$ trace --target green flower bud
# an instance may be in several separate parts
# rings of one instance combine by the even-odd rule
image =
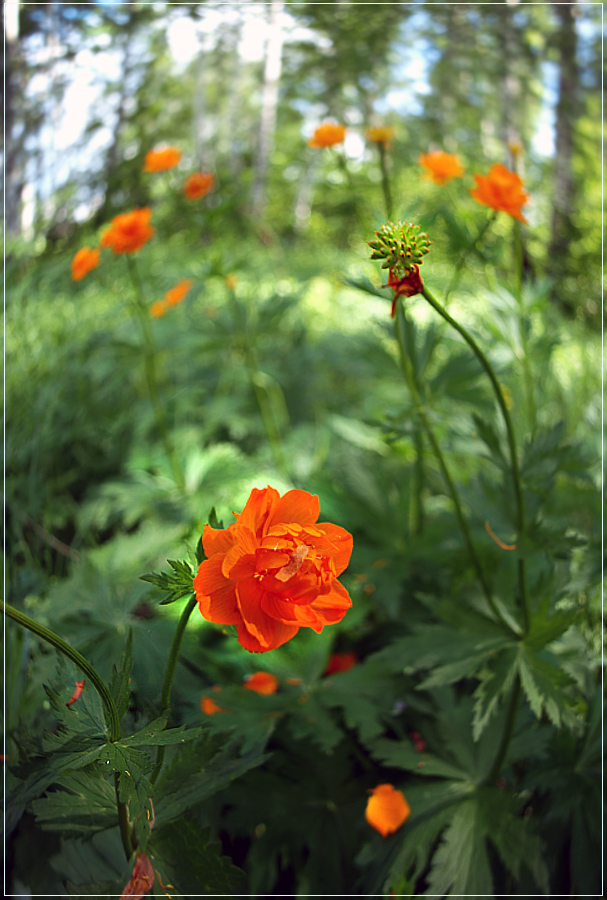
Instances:
[[[381,267],[393,269],[396,271],[409,270],[423,263],[423,257],[429,250],[431,243],[426,233],[421,231],[420,226],[400,221],[396,223],[389,222],[381,226],[379,230],[374,232],[377,239],[368,243],[372,250],[371,258],[385,260]]]

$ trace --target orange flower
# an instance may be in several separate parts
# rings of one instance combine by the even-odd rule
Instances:
[[[345,138],[345,134],[346,130],[345,126],[327,122],[318,127],[315,131],[312,137],[307,143],[308,147],[319,148],[329,147],[343,142]]]
[[[203,696],[201,699],[201,710],[207,715],[214,715],[214,714],[227,711],[214,702],[209,696]],[[210,689],[214,692],[220,692],[222,688],[218,685],[215,685]]]
[[[328,663],[324,671],[325,676],[349,670],[357,664],[358,660],[357,654],[352,652],[344,652],[340,653],[335,653],[330,656]]]
[[[365,814],[366,821],[384,837],[398,830],[410,815],[410,808],[402,792],[396,789],[390,784],[381,784],[367,792],[372,795],[368,798]]]
[[[152,214],[152,210],[146,207],[134,209],[130,212],[118,215],[112,221],[111,225],[103,234],[101,240],[101,247],[110,246],[115,254],[134,253],[141,249],[154,233],[154,229],[149,224]]]
[[[369,141],[383,144],[389,147],[394,135],[394,128],[388,127],[372,127],[367,130],[366,136]]]
[[[186,279],[181,281],[175,286],[166,292],[163,300],[155,302],[150,309],[150,315],[154,317],[162,317],[169,308],[177,305],[182,301],[189,291],[193,283],[192,279]]]
[[[151,150],[146,153],[143,171],[149,173],[168,170],[175,167],[181,159],[182,155],[181,151],[176,147],[172,146],[168,146],[159,150]]]
[[[246,689],[254,691],[261,695],[269,695],[273,694],[277,691],[279,684],[279,679],[271,673],[259,671],[248,677],[243,686]]]
[[[98,266],[100,262],[100,253],[99,249],[92,249],[86,246],[77,251],[71,262],[71,272],[73,281],[81,281],[90,271]]]
[[[523,223],[528,224],[520,208],[528,202],[529,196],[523,188],[523,183],[520,177],[501,164],[495,164],[490,169],[486,177],[475,173],[474,178],[477,186],[470,191],[471,196],[480,203],[498,211],[502,211]]]
[[[120,900],[130,897],[139,900],[148,894],[153,888],[155,877],[152,865],[147,855],[142,853],[138,853],[136,859],[133,871],[129,882],[122,892]]]
[[[235,514],[237,522],[224,529],[215,529],[208,525],[203,528],[202,542],[207,559],[201,563],[193,583],[202,617],[215,623],[236,625],[240,645],[252,652],[264,652],[278,647],[293,637],[301,627],[309,627],[320,634],[324,625],[340,621],[352,604],[349,595],[337,579],[347,566],[352,552],[352,537],[346,530],[329,523],[315,524],[319,515],[319,497],[302,490],[291,490],[281,497],[276,489],[269,487],[253,490],[241,514]]]
[[[186,178],[183,189],[185,196],[188,200],[192,200],[199,199],[207,195],[213,188],[215,181],[215,175],[207,173],[196,172]]]
[[[426,171],[426,177],[439,185],[445,185],[451,180],[464,174],[464,170],[458,156],[441,151],[432,151],[426,154],[421,154],[419,158],[419,163]]]
[[[386,285],[382,285],[382,287],[391,287],[394,291],[394,297],[391,309],[391,317],[393,318],[395,314],[397,297],[404,296],[410,297],[423,292],[424,286],[420,274],[418,265],[414,264],[412,268],[406,270],[404,277],[399,277],[395,270],[390,267],[388,281]]]

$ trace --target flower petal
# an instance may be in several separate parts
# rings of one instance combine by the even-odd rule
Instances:
[[[266,530],[279,523],[296,523],[302,525],[313,525],[317,520],[320,513],[319,499],[317,495],[313,495],[306,491],[294,489],[287,492],[276,503],[267,522]]]
[[[258,535],[265,532],[265,524],[280,496],[277,490],[269,486],[263,489],[253,489],[249,498],[241,514],[235,513],[238,525],[244,526],[250,529],[254,534]]]
[[[324,624],[331,624],[340,621],[345,615],[348,609],[352,607],[352,601],[348,593],[339,581],[335,580],[331,586],[331,591],[326,594],[322,594],[310,604],[310,608]]]
[[[218,555],[202,562],[193,581],[193,585],[201,614],[206,620],[219,624],[238,624],[243,621],[238,607],[234,583],[223,576],[221,572],[221,568],[223,557]]]
[[[229,551],[234,543],[235,538],[233,533],[229,528],[223,529],[215,529],[206,523],[203,529],[202,540],[203,548],[207,558],[218,553],[225,553]]]
[[[323,536],[330,548],[330,554],[334,561],[336,572],[338,576],[346,569],[351,557],[353,545],[353,539],[351,534],[341,527],[328,523],[319,523],[316,528],[322,532]]]

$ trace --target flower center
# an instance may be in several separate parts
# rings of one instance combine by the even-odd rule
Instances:
[[[275,573],[275,578],[282,582],[286,582],[298,572],[307,556],[311,548],[306,545],[299,545],[291,555],[289,562]]]

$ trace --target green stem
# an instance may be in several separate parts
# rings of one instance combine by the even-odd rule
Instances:
[[[20,611],[0,600],[0,609],[13,620],[53,646],[76,664],[86,676],[98,693],[104,705],[106,722],[108,726],[110,742],[119,741],[121,736],[120,721],[115,703],[108,689],[102,679],[85,657],[54,632],[36,622]]]
[[[513,734],[519,707],[521,688],[520,677],[517,675],[514,682],[506,715],[506,720],[501,740],[492,767],[483,782],[487,785],[492,785],[496,782],[507,753]]]
[[[385,143],[381,141],[377,144],[379,154],[381,175],[382,181],[382,188],[384,196],[385,207],[388,220],[391,220],[392,216],[392,208],[393,208],[388,169],[387,162],[387,152]]]
[[[475,250],[485,235],[496,216],[496,212],[493,212],[486,220],[473,242],[467,246],[461,254],[455,267],[453,273],[451,280],[445,292],[444,301],[446,303],[449,296],[455,288],[459,280],[464,264],[471,252]]]
[[[422,430],[417,426],[414,435],[416,454],[414,488],[412,495],[410,523],[411,533],[417,536],[422,534],[424,525],[423,492],[425,480],[424,465],[424,446]],[[419,382],[417,366],[417,358],[415,350],[415,335],[412,321],[407,317],[404,306],[400,303],[399,311],[404,327],[404,345],[407,358],[410,362],[410,372],[419,394]]]
[[[182,492],[186,483],[170,436],[163,405],[161,404],[156,367],[156,350],[149,318],[149,312],[144,302],[141,281],[135,260],[127,255],[126,259],[129,272],[134,289],[134,308],[139,321],[144,341],[144,362],[148,392],[154,411],[158,430],[177,485]]]
[[[404,330],[404,314],[400,297],[397,302],[395,320],[395,327],[402,371],[408,384],[420,420],[436,457],[449,493],[455,508],[456,514],[471,560],[492,612],[499,621],[503,621],[495,602],[476,553],[462,509],[457,490],[451,477],[441,450],[431,425],[424,410],[409,357],[406,348]]]
[[[173,639],[165,672],[161,696],[161,709],[163,713],[168,711],[170,707],[170,700],[173,682],[182,642],[188,620],[197,603],[196,596],[192,595],[183,610],[178,623]],[[150,777],[150,782],[154,784],[160,772],[164,760],[165,746],[159,746],[155,767]]]
[[[505,423],[510,454],[513,483],[516,506],[516,520],[518,536],[518,540],[524,540],[525,534],[525,515],[524,498],[521,481],[513,424],[498,381],[494,371],[486,356],[466,329],[453,319],[425,286],[422,294],[433,308],[453,327],[458,331],[475,354],[489,378]],[[528,631],[530,620],[526,581],[526,569],[524,557],[518,556],[518,576],[523,618],[524,632]]]
[[[54,647],[72,661],[83,673],[97,691],[104,705],[106,722],[109,730],[109,741],[113,743],[121,739],[120,717],[114,700],[102,679],[85,657],[72,647],[57,634],[36,622],[20,611],[11,606],[0,601],[0,608],[5,614],[23,627],[29,630]],[[126,858],[130,859],[133,851],[128,818],[128,812],[126,804],[120,800],[118,786],[118,773],[116,772],[114,778],[117,808],[121,837]]]

